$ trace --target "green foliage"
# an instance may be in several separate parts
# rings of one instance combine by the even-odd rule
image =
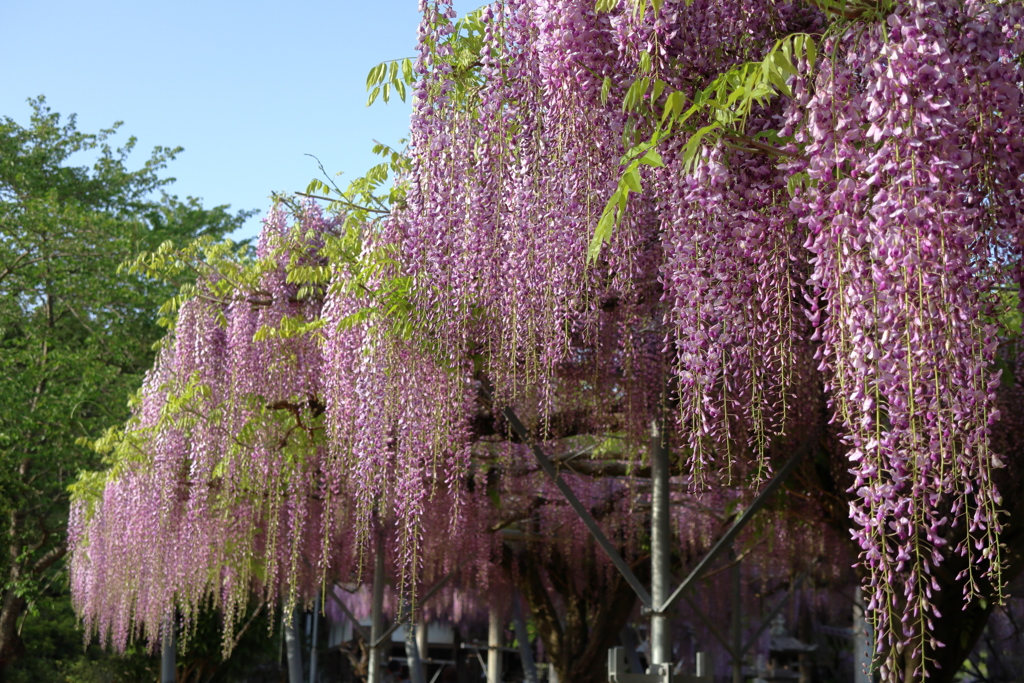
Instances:
[[[707,87],[697,91],[687,107],[688,97],[680,90],[667,91],[666,81],[642,75],[632,82],[623,99],[622,108],[637,117],[627,131],[636,129],[636,120],[658,120],[650,135],[630,147],[621,160],[622,172],[616,189],[608,200],[596,227],[588,251],[588,259],[593,262],[623,216],[631,192],[642,192],[641,166],[657,167],[664,165],[656,150],[662,141],[681,134],[689,136],[682,152],[685,172],[690,172],[701,159],[704,148],[720,143],[741,150],[783,156],[787,154],[777,146],[784,143],[775,132],[761,133],[754,137],[746,136],[746,122],[755,107],[761,107],[776,96],[793,97],[786,79],[799,75],[800,66],[812,73],[817,59],[816,44],[809,34],[796,33],[779,40],[762,60],[742,63],[719,75]],[[649,55],[647,60],[641,59],[640,72],[645,75],[651,71]],[[602,101],[607,101],[611,85],[607,79],[602,88]],[[655,115],[660,102],[661,116]]]
[[[38,597],[29,612],[23,617],[22,633],[25,644],[25,653],[6,673],[8,683],[66,682],[71,683],[134,683],[138,681],[157,680],[159,672],[159,658],[134,645],[121,655],[114,655],[93,644],[83,646],[81,630],[72,608],[69,594],[62,580],[57,585]]]
[[[0,511],[5,517],[0,529],[0,580],[4,609],[25,610],[59,568],[64,551],[68,501],[66,487],[80,469],[96,467],[98,455],[80,444],[79,439],[99,437],[109,425],[123,422],[127,416],[127,400],[153,362],[153,343],[163,335],[154,314],[172,290],[145,277],[119,274],[120,262],[141,250],[155,249],[164,242],[183,242],[201,236],[212,241],[241,226],[250,212],[229,213],[225,206],[205,210],[193,197],[182,201],[161,191],[170,183],[159,174],[181,149],[157,148],[139,169],[131,170],[127,161],[136,143],[133,137],[117,150],[108,143],[120,124],[95,134],[78,132],[73,116],[63,121],[40,98],[30,101],[33,112],[27,128],[8,118],[0,119],[0,368]],[[0,632],[0,661],[18,644],[16,634]],[[92,166],[70,166],[72,154],[94,154]]]
[[[382,143],[375,143],[372,152],[382,158],[382,162],[370,168],[365,175],[355,179],[344,189],[340,188],[333,178],[329,176],[321,163],[317,160],[323,179],[313,178],[302,195],[328,201],[326,211],[342,214],[345,218],[345,228],[361,228],[390,213],[393,207],[403,207],[405,202],[405,189],[403,184],[396,181],[402,177],[408,169],[408,161],[403,152]]]
[[[160,656],[138,643],[131,644],[124,653],[114,654],[93,643],[84,646],[77,619],[73,611],[66,583],[62,576],[40,596],[21,622],[26,653],[5,673],[7,683],[135,683],[159,680]],[[186,680],[199,680],[244,681],[257,672],[278,672],[278,651],[277,634],[271,630],[267,611],[254,604],[250,608],[250,617],[243,625],[244,629],[230,658],[223,659],[220,647],[220,620],[216,612],[206,609],[199,615],[193,636],[184,650],[177,655],[178,673]]]
[[[456,84],[453,101],[457,103],[473,92],[480,83],[475,73],[480,64],[480,53],[483,47],[484,35],[484,26],[480,9],[470,12],[454,22],[454,31],[446,36],[441,44],[449,49],[443,57],[437,51],[438,44],[432,44],[435,62],[451,67],[450,77]],[[369,94],[366,106],[370,106],[380,97],[387,105],[393,92],[398,94],[402,101],[406,101],[407,93],[418,81],[411,58],[384,61],[372,68],[367,76],[366,87]],[[433,26],[452,26],[452,21],[442,15],[434,15]]]
[[[371,106],[380,95],[386,105],[390,100],[391,92],[396,92],[404,103],[406,101],[407,87],[413,86],[415,82],[412,60],[407,58],[383,62],[374,67],[368,74],[366,83],[367,89],[370,93],[366,106]]]
[[[261,295],[257,285],[262,269],[248,267],[254,261],[251,248],[247,243],[237,244],[230,240],[218,240],[214,235],[202,235],[180,248],[171,240],[163,241],[154,251],[142,251],[118,265],[117,272],[142,276],[149,280],[160,282],[177,291],[159,306],[157,322],[163,327],[172,329],[178,311],[183,302],[194,295],[220,303],[226,303],[234,291],[244,288]],[[201,291],[195,284],[198,278],[208,276],[217,273],[217,279],[209,280]]]

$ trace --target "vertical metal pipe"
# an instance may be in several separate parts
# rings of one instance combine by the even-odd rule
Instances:
[[[161,665],[161,683],[176,683],[176,641],[175,620],[172,614],[165,621],[163,635]]]
[[[741,571],[740,562],[736,557],[734,548],[730,548],[729,557],[732,564],[730,571],[732,611],[731,618],[731,638],[733,654],[732,673],[733,683],[742,683],[742,646],[741,595]]]
[[[874,642],[871,623],[867,620],[862,591],[859,585],[855,591],[853,611],[854,653],[854,664],[853,679],[854,683],[872,683],[874,677],[872,669]]]
[[[654,609],[651,618],[651,673],[658,673],[660,664],[671,664],[672,659],[669,615],[659,612],[671,593],[671,541],[669,467],[669,456],[660,421],[652,420],[650,448],[652,485],[652,567],[651,591]]]
[[[426,662],[430,660],[429,651],[429,646],[427,625],[421,611],[416,620],[416,630],[415,630],[417,649],[420,659],[423,664],[424,677],[427,673]]]
[[[523,616],[518,593],[513,596],[513,612],[515,632],[525,677],[524,683],[539,683],[539,678],[534,659],[532,647],[526,625]]]
[[[500,648],[502,644],[501,634],[503,625],[500,611],[496,607],[492,606],[489,611],[488,638],[487,679],[487,683],[501,683],[502,667],[502,652]]]
[[[318,635],[321,605],[321,594],[318,592],[315,599],[312,627],[312,632],[310,648],[310,660],[309,683],[317,683],[318,671]]]
[[[299,630],[299,611],[293,606],[292,612],[281,615],[284,623],[285,644],[287,659],[289,683],[303,683],[301,648]]]
[[[384,575],[383,538],[378,538],[374,561],[374,574],[372,591],[370,648],[367,683],[381,683],[382,679],[383,657],[383,649],[382,644],[375,645],[380,638],[383,632],[382,613],[383,609]]]
[[[410,679],[411,683],[426,683],[420,653],[416,636],[418,629],[416,629],[414,620],[410,618],[410,620],[405,629],[405,646],[407,661],[410,673]]]

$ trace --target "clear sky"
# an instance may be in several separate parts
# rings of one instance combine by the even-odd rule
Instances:
[[[374,139],[393,145],[407,133],[409,108],[395,98],[386,107],[381,101],[366,109],[365,79],[370,68],[383,60],[413,56],[419,19],[416,0],[338,0],[314,3],[278,3],[261,0],[164,0],[0,0],[4,29],[0,45],[0,113],[26,125],[30,114],[27,98],[44,94],[51,109],[64,115],[77,112],[79,131],[96,132],[118,120],[125,121],[115,144],[133,135],[139,139],[132,166],[142,165],[155,145],[186,148],[166,172],[177,179],[172,194],[201,197],[206,206],[229,204],[234,208],[268,209],[271,192],[302,190],[318,172],[315,161],[304,154],[315,154],[330,173],[342,171],[355,178],[377,161],[370,151]],[[481,4],[483,0],[463,0],[455,5],[460,14]],[[252,236],[259,230],[259,219],[254,217],[238,237]]]

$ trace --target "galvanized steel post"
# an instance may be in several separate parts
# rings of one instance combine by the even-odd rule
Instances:
[[[667,613],[662,611],[671,591],[671,545],[669,459],[668,449],[660,422],[654,419],[651,425],[650,451],[652,484],[651,585],[651,594],[654,610],[651,615],[651,673],[659,673],[659,665],[672,665],[672,655],[670,625]]]

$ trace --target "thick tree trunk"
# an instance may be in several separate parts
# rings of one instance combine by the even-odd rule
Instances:
[[[12,590],[4,591],[2,602],[0,606],[0,681],[6,680],[6,669],[12,663],[24,652],[24,646],[17,629],[19,617],[23,614],[27,606],[27,602],[24,598],[17,596]]]
[[[606,683],[607,650],[617,644],[620,632],[636,605],[636,596],[629,584],[617,573],[609,585],[602,586],[595,570],[582,586],[577,586],[564,560],[557,551],[551,553],[549,561],[544,563],[537,553],[529,549],[519,556],[517,579],[519,589],[529,605],[540,638],[559,680],[577,683]],[[564,622],[556,611],[552,597],[545,586],[544,573],[565,606]],[[633,570],[642,581],[650,571],[648,557],[634,564]]]
[[[11,543],[8,548],[8,557],[9,567],[7,581],[8,588],[0,592],[0,682],[6,680],[5,672],[10,665],[24,653],[24,644],[18,632],[19,620],[24,614],[28,606],[28,599],[11,587],[17,587],[27,579],[36,580],[64,556],[67,551],[64,542],[43,552],[42,549],[49,538],[49,533],[45,533],[34,548],[42,554],[34,558],[30,557],[26,559],[21,547],[15,543]],[[20,517],[16,514],[11,514],[10,539],[18,538]]]

